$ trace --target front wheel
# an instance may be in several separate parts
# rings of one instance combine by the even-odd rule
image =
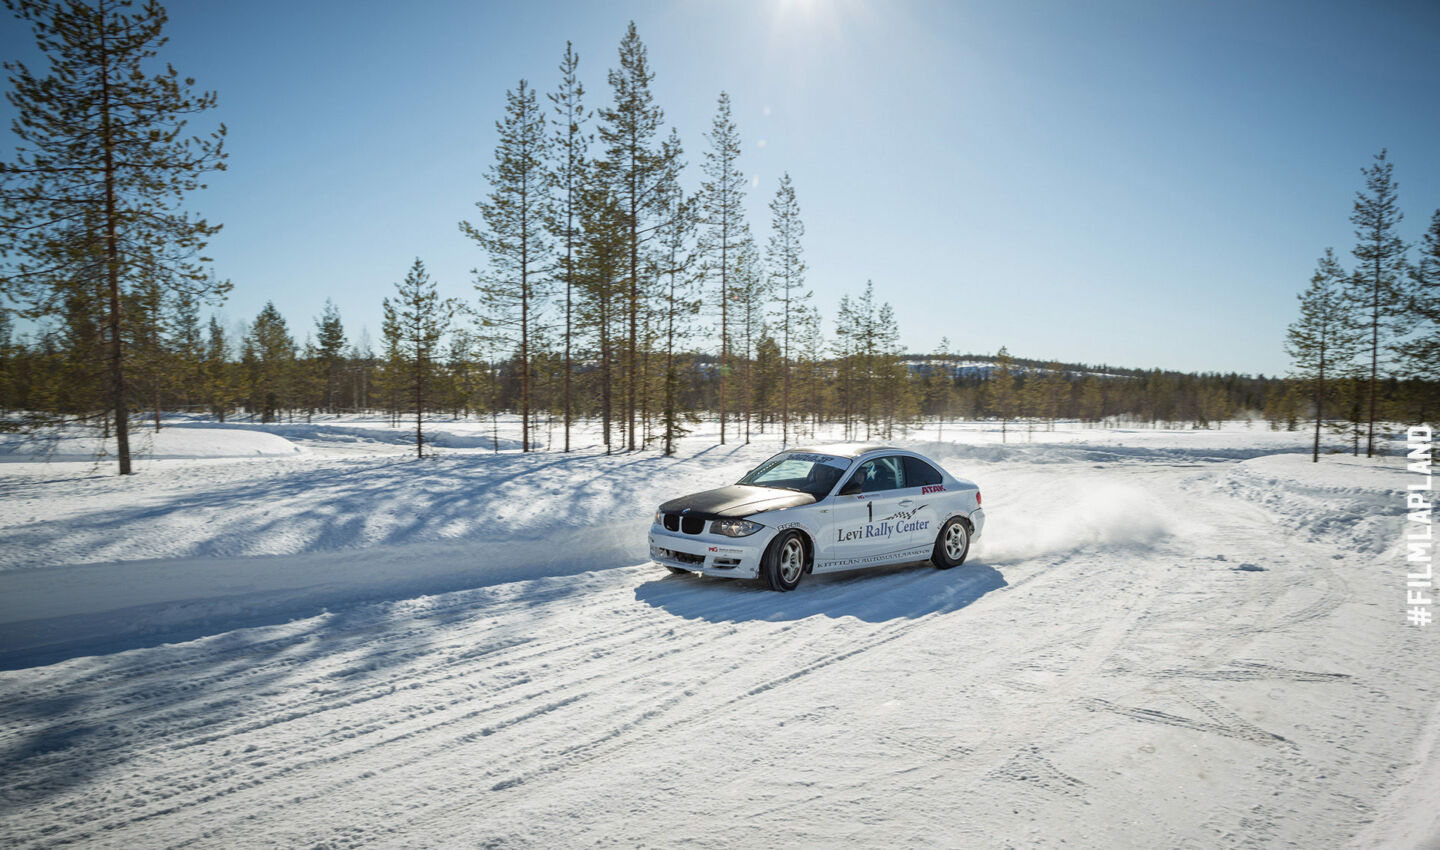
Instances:
[[[953,517],[945,523],[936,539],[931,559],[932,564],[939,569],[949,569],[963,564],[967,556],[970,543],[969,529],[962,517]]]
[[[803,575],[805,564],[805,546],[800,534],[793,530],[780,534],[768,549],[762,564],[761,573],[767,584],[772,590],[783,591],[793,590],[799,583]]]

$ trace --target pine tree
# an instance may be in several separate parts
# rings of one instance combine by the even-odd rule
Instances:
[[[900,330],[890,302],[882,302],[877,315],[877,337],[876,392],[883,414],[885,440],[893,439],[896,426],[907,429],[916,421],[920,409],[915,384],[910,378],[909,370],[902,358],[905,352],[900,342]]]
[[[1399,354],[1409,376],[1433,380],[1440,375],[1440,210],[1436,210],[1418,248],[1419,256],[1410,268],[1410,281],[1408,307],[1418,321],[1419,326],[1415,335],[1400,346]]]
[[[223,423],[228,412],[234,403],[235,389],[230,367],[230,346],[223,326],[216,317],[212,316],[209,323],[204,358],[204,392],[207,406],[218,421]]]
[[[517,332],[520,385],[519,405],[522,425],[522,451],[531,451],[530,425],[532,334],[536,328],[543,295],[543,271],[550,247],[545,224],[552,220],[548,187],[549,140],[545,118],[532,88],[522,79],[517,90],[507,92],[506,118],[496,125],[499,140],[488,176],[491,187],[488,199],[476,204],[483,216],[483,229],[462,220],[459,228],[489,252],[490,273],[476,272],[482,312],[491,320],[493,329]]]
[[[861,393],[862,356],[861,352],[862,338],[861,320],[857,307],[847,293],[840,298],[835,321],[835,335],[832,352],[836,365],[836,380],[837,408],[842,422],[845,439],[853,440],[857,431],[856,420],[859,414],[858,403]]]
[[[698,308],[698,302],[691,293],[694,258],[692,243],[697,220],[696,199],[687,197],[673,177],[668,180],[663,190],[659,244],[661,255],[660,277],[665,283],[664,308],[664,357],[662,415],[663,450],[666,457],[674,454],[676,440],[689,432],[682,422],[679,394],[681,389],[676,347],[688,334],[688,325]],[[666,156],[679,168],[681,152],[678,136],[673,133],[667,143]]]
[[[387,297],[382,300],[382,327],[383,355],[378,375],[377,389],[382,399],[392,427],[398,427],[402,399],[405,395],[406,381],[409,371],[402,350],[400,321],[397,306]]]
[[[1383,149],[1372,166],[1363,170],[1367,188],[1357,193],[1351,217],[1358,242],[1353,252],[1358,264],[1350,280],[1350,295],[1361,307],[1369,339],[1365,346],[1370,360],[1367,390],[1367,457],[1374,456],[1380,357],[1384,345],[1382,331],[1388,338],[1402,303],[1400,280],[1405,264],[1406,245],[1395,232],[1403,216],[1398,207],[1398,188],[1392,178],[1393,164],[1387,160],[1387,151]]]
[[[801,242],[804,234],[804,227],[792,181],[786,171],[770,205],[772,216],[772,231],[768,246],[769,274],[776,287],[775,327],[778,333],[781,350],[781,406],[782,446],[788,444],[791,413],[790,385],[794,358],[792,343],[797,312],[806,304],[812,293],[803,290],[806,270]]]
[[[759,341],[762,337],[766,306],[774,291],[769,277],[763,272],[755,242],[746,223],[742,219],[735,243],[734,268],[730,283],[731,311],[738,326],[732,333],[740,346],[741,378],[740,400],[745,412],[745,444],[750,444],[755,416],[756,383],[755,364]],[[731,356],[735,360],[735,353],[732,349]]]
[[[807,411],[810,419],[810,437],[814,437],[824,412],[824,381],[822,356],[825,349],[825,342],[822,331],[822,319],[819,309],[812,304],[805,304],[797,309],[795,319],[795,340],[796,358],[794,378],[797,398],[802,400],[802,410],[796,430],[802,433]]]
[[[943,442],[943,427],[946,418],[950,413],[954,398],[954,387],[952,378],[951,343],[947,336],[942,336],[927,374],[926,405],[936,413],[938,426],[937,441]]]
[[[205,357],[205,348],[200,320],[198,299],[186,294],[176,299],[172,315],[172,334],[168,344],[175,358],[174,383],[179,395],[178,402],[182,407],[190,407],[196,400],[193,395],[197,390],[203,392],[205,377],[203,364]]]
[[[780,374],[782,359],[780,348],[769,328],[762,323],[756,330],[752,372],[752,405],[758,433],[764,434],[767,422],[773,423],[776,417],[780,392]]]
[[[166,341],[170,327],[161,288],[153,277],[146,276],[122,305],[123,328],[126,348],[130,351],[134,365],[135,387],[150,404],[154,429],[161,430],[162,396],[170,382],[172,364]]]
[[[326,410],[333,414],[336,409],[336,400],[339,390],[346,339],[342,321],[338,309],[331,300],[327,298],[322,316],[315,320],[316,331],[315,355],[320,364],[323,376],[323,404]]]
[[[1019,399],[1019,392],[1017,388],[1013,359],[1003,345],[997,353],[995,367],[991,375],[989,389],[991,414],[1001,418],[1002,432],[1002,443],[1007,442],[1007,423],[1015,417]]]
[[[602,438],[608,455],[613,450],[615,417],[614,390],[616,383],[617,340],[624,336],[620,326],[623,315],[624,277],[628,256],[625,225],[619,200],[609,187],[593,180],[593,188],[586,191],[586,201],[581,207],[583,237],[578,258],[578,278],[580,295],[577,312],[580,322],[593,338],[599,367],[595,375],[598,406],[602,422]]]
[[[296,347],[285,320],[271,301],[267,302],[251,326],[244,343],[251,369],[250,406],[252,417],[257,410],[261,413],[261,421],[266,423],[278,421],[281,410],[290,405],[291,391],[290,384],[296,352]]]
[[[151,279],[167,297],[182,291],[200,297],[222,297],[230,284],[215,281],[202,267],[208,260],[198,254],[218,228],[181,210],[184,195],[200,187],[202,174],[224,168],[224,125],[208,137],[185,135],[188,119],[215,106],[214,93],[191,94],[194,83],[169,66],[155,73],[146,72],[167,39],[161,34],[168,17],[153,0],[137,10],[126,0],[94,0],[94,4],[61,0],[12,0],[9,8],[30,27],[51,68],[40,76],[18,61],[5,63],[13,89],[9,97],[19,116],[12,126],[24,147],[13,161],[0,166],[0,232],[5,233],[0,255],[6,257],[0,292],[13,302],[43,302],[54,281],[74,279],[78,266],[95,265],[105,280],[104,325],[108,349],[107,404],[114,416],[119,474],[131,473],[127,377],[130,355],[125,346],[123,306],[135,287]],[[75,252],[73,234],[78,221],[98,250]]]
[[[637,449],[635,425],[640,388],[640,334],[643,255],[646,241],[654,235],[653,221],[660,201],[661,187],[665,184],[672,166],[661,149],[655,149],[655,140],[663,120],[663,111],[655,104],[650,88],[654,75],[649,66],[647,52],[632,20],[619,47],[619,67],[608,72],[613,95],[613,106],[600,110],[599,134],[607,149],[600,166],[600,174],[618,200],[628,258],[625,282],[627,290],[626,316],[628,337],[625,349],[625,425],[627,450]]]
[[[571,450],[574,362],[573,357],[574,324],[577,280],[577,256],[581,239],[580,206],[584,197],[584,182],[587,176],[587,150],[590,138],[585,128],[591,114],[583,106],[584,89],[577,75],[579,58],[569,41],[560,65],[561,83],[558,91],[549,95],[555,114],[556,130],[552,143],[554,159],[551,175],[557,199],[552,208],[550,232],[560,250],[557,259],[559,278],[564,284],[563,381],[562,395],[564,452]]]
[[[447,331],[456,307],[451,301],[439,297],[435,283],[430,279],[421,260],[417,257],[404,280],[396,284],[397,296],[393,303],[387,298],[382,306],[392,331],[386,337],[393,337],[398,358],[408,372],[407,393],[415,406],[415,434],[417,458],[424,458],[423,418],[442,339]]]
[[[744,224],[745,177],[737,165],[742,143],[732,118],[729,94],[721,91],[711,129],[706,137],[710,143],[702,169],[707,178],[701,189],[705,230],[704,247],[710,277],[718,276],[719,334],[720,341],[718,410],[720,423],[720,444],[726,444],[727,383],[731,367],[731,278],[739,242],[748,236]]]
[[[1343,289],[1345,273],[1336,260],[1332,249],[1327,248],[1318,263],[1307,290],[1300,295],[1300,316],[1287,330],[1286,351],[1294,362],[1292,376],[1310,386],[1315,422],[1311,461],[1318,462],[1321,429],[1325,416],[1325,404],[1334,387],[1327,386],[1327,378],[1333,381],[1338,365],[1347,363],[1354,358],[1360,338],[1355,322],[1353,303],[1346,299]]]
[[[852,303],[856,337],[856,350],[859,360],[858,374],[862,399],[861,412],[865,427],[865,438],[870,439],[879,429],[879,420],[876,414],[876,390],[880,375],[881,353],[881,326],[875,305],[872,281],[867,280],[865,291]]]

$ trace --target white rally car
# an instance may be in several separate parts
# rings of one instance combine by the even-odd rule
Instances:
[[[662,503],[649,533],[650,558],[673,571],[742,578],[761,578],[774,590],[794,589],[806,572],[834,572],[862,567],[929,560],[942,570],[962,564],[985,522],[978,485],[954,476],[915,452],[883,446],[837,445],[784,451],[765,461],[734,484]]]

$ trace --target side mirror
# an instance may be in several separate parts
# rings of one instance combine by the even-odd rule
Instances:
[[[862,493],[862,483],[858,477],[855,477],[846,482],[840,490],[838,495],[855,495]]]

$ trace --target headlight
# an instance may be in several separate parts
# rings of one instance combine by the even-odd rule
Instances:
[[[761,530],[764,526],[758,523],[741,519],[714,520],[711,525],[712,533],[733,537],[743,537],[751,535]]]
[[[658,509],[654,518],[654,523],[658,525],[663,525],[664,516],[664,512]]]

